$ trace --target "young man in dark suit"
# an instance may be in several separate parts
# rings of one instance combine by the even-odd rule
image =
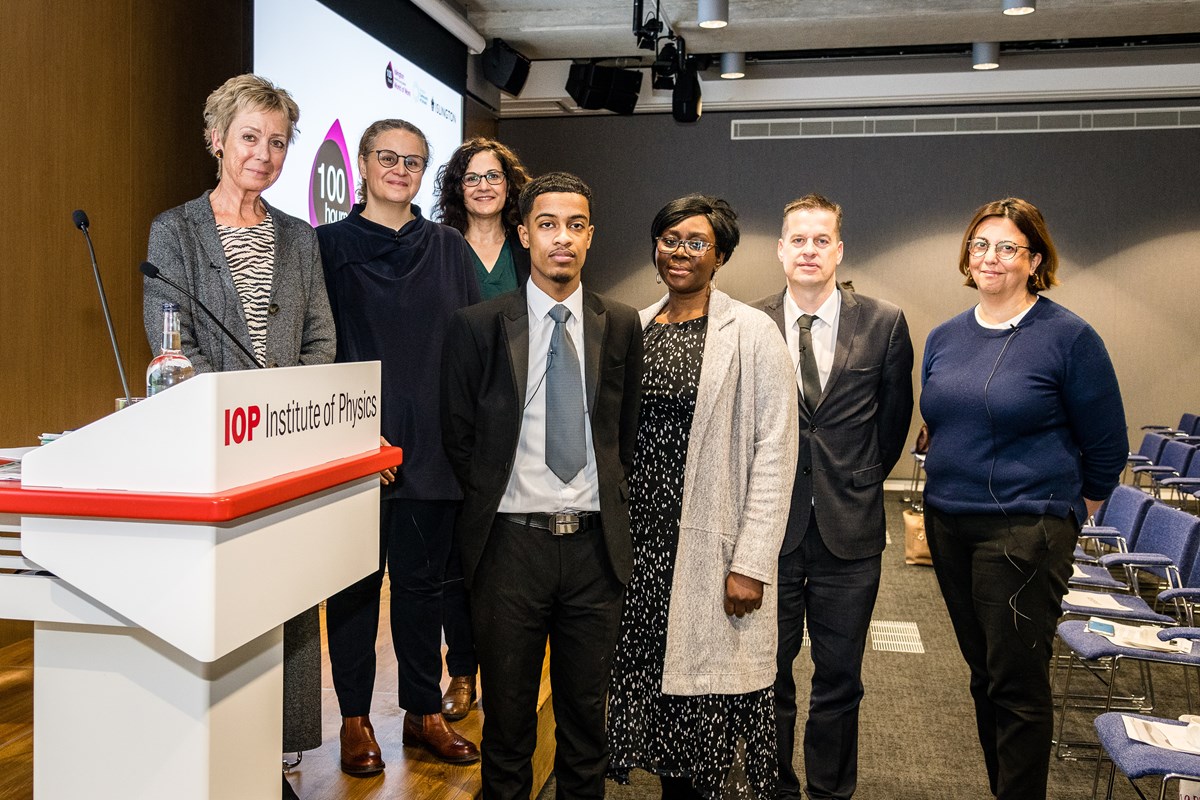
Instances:
[[[624,589],[632,569],[627,480],[635,447],[641,368],[641,331],[635,310],[582,289],[580,275],[593,234],[590,188],[574,175],[552,172],[529,183],[521,192],[519,236],[531,255],[531,278],[524,289],[457,312],[444,348],[442,401],[444,445],[465,495],[456,527],[485,694],[482,762],[484,800],[528,800],[532,787],[531,759],[536,743],[536,710],[542,663],[549,638],[556,737],[555,772],[558,798],[602,798],[608,757],[605,735],[605,702]]]
[[[800,446],[790,515],[780,557],[778,584],[779,645],[775,689],[780,777],[777,799],[800,799],[800,784],[793,765],[797,711],[793,663],[799,653],[807,621],[814,669],[804,741],[805,791],[810,800],[849,799],[854,793],[857,777],[858,708],[863,694],[861,668],[870,620],[877,594],[886,535],[882,484],[901,454],[911,421],[913,351],[905,317],[897,306],[838,287],[836,271],[843,254],[840,205],[812,193],[787,205],[778,252],[788,284],[784,291],[755,303],[778,323],[792,353],[800,396]]]

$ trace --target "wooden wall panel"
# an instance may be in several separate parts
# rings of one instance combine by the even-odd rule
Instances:
[[[80,207],[87,211],[131,391],[142,395],[145,365],[150,355],[141,324],[141,279],[136,267],[144,257],[148,224],[156,213],[196,195],[213,183],[213,167],[200,138],[202,103],[209,90],[243,69],[248,14],[244,0],[217,0],[202,4],[155,3],[148,0],[115,0],[82,7],[68,0],[8,0],[0,33],[0,286],[0,377],[5,389],[0,425],[0,446],[36,443],[37,433],[81,426],[109,412],[121,390],[82,235],[71,224],[71,211]]]

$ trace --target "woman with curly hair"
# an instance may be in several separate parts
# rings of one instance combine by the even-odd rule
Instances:
[[[505,292],[515,290],[529,278],[529,252],[521,246],[516,230],[520,222],[517,202],[520,190],[531,178],[517,155],[503,143],[487,138],[475,137],[468,140],[457,149],[439,172],[437,214],[440,221],[462,233],[469,245],[483,299],[489,299]]]

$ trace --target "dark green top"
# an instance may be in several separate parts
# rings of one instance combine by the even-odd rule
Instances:
[[[468,246],[471,260],[474,266],[481,295],[483,300],[488,300],[507,292],[516,290],[518,286],[516,271],[509,242],[505,240],[500,253],[490,273],[472,247]]]

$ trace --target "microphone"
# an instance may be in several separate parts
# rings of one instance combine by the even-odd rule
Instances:
[[[241,352],[247,356],[256,368],[264,368],[256,356],[237,339],[233,333],[229,331],[208,307],[189,291],[162,274],[158,267],[147,261],[143,261],[140,265],[139,269],[142,274],[148,278],[161,280],[193,301]]]
[[[98,266],[93,244],[89,232],[89,222],[87,214],[81,209],[77,209],[72,214],[73,223],[83,234],[88,248],[90,260],[93,271],[104,316],[125,397],[127,403],[132,403],[129,387],[120,354],[111,315],[109,304],[107,300]]]

